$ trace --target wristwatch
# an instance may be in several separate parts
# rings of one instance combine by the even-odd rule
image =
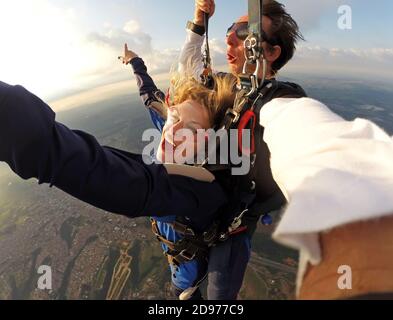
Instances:
[[[201,36],[203,36],[204,35],[206,31],[204,26],[197,25],[192,22],[193,21],[188,21],[187,24],[186,28],[191,31]]]

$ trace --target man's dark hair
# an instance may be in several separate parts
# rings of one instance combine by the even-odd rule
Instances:
[[[270,45],[279,45],[282,51],[280,56],[272,65],[273,72],[276,72],[282,68],[293,56],[296,49],[296,45],[299,40],[304,40],[298,25],[291,15],[287,13],[284,5],[274,0],[265,0],[263,6],[263,14],[272,20],[272,29],[268,32]]]

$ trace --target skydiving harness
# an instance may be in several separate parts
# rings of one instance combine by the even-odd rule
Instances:
[[[257,102],[263,95],[264,90],[270,89],[267,85],[261,93],[257,92],[264,83],[265,73],[261,82],[259,82],[258,75],[260,68],[260,58],[263,57],[262,42],[262,22],[263,0],[249,0],[249,29],[250,33],[244,44],[246,60],[240,80],[237,96],[233,108],[228,110],[220,129],[230,130],[234,128],[238,129],[240,140],[242,140],[243,129],[252,121],[252,130],[254,130],[256,125],[256,116],[254,110]],[[183,236],[184,238],[175,243],[168,240],[160,233],[156,221],[152,218],[152,230],[159,241],[168,247],[166,255],[170,264],[177,266],[201,257],[206,256],[208,249],[216,244],[220,241],[225,241],[232,235],[246,231],[247,227],[242,225],[244,215],[248,213],[252,200],[250,200],[246,205],[239,215],[235,217],[228,227],[223,230],[219,223],[215,222],[208,231],[202,234],[198,234],[185,223],[178,218],[175,222],[170,224],[177,233]],[[209,14],[205,13],[204,17],[206,36],[206,44],[203,57],[204,70],[201,76],[202,82],[205,86],[210,88],[214,85],[213,83],[209,42]],[[247,151],[251,157],[255,158],[255,142],[253,137],[251,149]],[[247,74],[247,68],[251,65],[256,65],[254,74]],[[263,70],[266,71],[266,60],[263,59]],[[216,171],[207,165],[208,170]]]
[[[249,34],[244,42],[245,62],[243,69],[243,73],[239,75],[239,80],[236,97],[233,108],[227,111],[221,126],[219,129],[228,131],[232,129],[237,129],[238,133],[238,139],[239,153],[248,156],[250,159],[252,172],[256,162],[256,148],[255,133],[257,125],[257,115],[264,104],[262,101],[265,96],[273,87],[273,82],[265,84],[267,66],[262,45],[264,35],[262,27],[263,9],[263,0],[248,0]],[[243,218],[248,214],[250,209],[256,201],[256,183],[250,177],[248,185],[249,191],[243,198],[243,207],[238,215],[229,223],[229,227],[219,235],[219,241],[226,241],[231,235],[245,231],[249,228],[243,222]],[[250,129],[251,135],[250,148],[243,148],[243,133],[246,128]],[[265,224],[272,224],[272,219],[266,211],[262,221]],[[252,74],[247,72],[250,66],[254,66],[255,70]],[[261,58],[263,74],[262,79],[258,78],[261,67]]]
[[[189,221],[179,216],[173,224],[169,223],[177,233],[181,235],[183,239],[175,243],[168,240],[159,232],[156,221],[152,221],[153,232],[159,241],[167,246],[169,250],[166,253],[169,263],[175,266],[197,259],[204,259],[209,249],[219,243],[227,240],[232,236],[246,232],[252,232],[254,221],[258,221],[262,213],[261,223],[265,225],[271,225],[273,220],[269,213],[279,209],[285,203],[285,199],[280,192],[275,192],[271,197],[260,200],[257,194],[257,182],[256,174],[258,158],[264,158],[258,153],[264,149],[260,144],[262,143],[263,129],[257,122],[259,113],[262,107],[268,102],[282,94],[287,97],[291,95],[298,98],[303,95],[301,88],[273,80],[265,81],[262,89],[255,91],[252,95],[248,95],[246,77],[243,77],[243,89],[238,91],[236,102],[233,107],[228,111],[220,128],[225,130],[236,129],[238,133],[240,152],[250,157],[251,167],[250,174],[244,177],[232,177],[229,172],[233,165],[212,165],[205,163],[203,167],[178,166],[184,170],[200,170],[197,175],[193,175],[188,172],[184,172],[185,175],[201,181],[208,181],[208,177],[203,177],[203,173],[213,174],[216,178],[232,196],[232,202],[227,208],[223,208],[219,221],[215,221],[206,232],[199,233],[191,227]],[[249,149],[242,148],[243,131],[247,128],[251,130],[251,145]],[[177,168],[175,164],[166,169],[170,173],[179,175],[179,171],[173,173],[172,168]],[[231,177],[229,182],[224,181],[227,177]],[[220,176],[226,177],[220,180]]]
[[[294,87],[289,84],[271,80],[266,80],[266,61],[264,57],[262,45],[264,38],[262,27],[263,7],[263,0],[249,0],[249,35],[244,43],[246,60],[243,68],[243,72],[239,77],[236,97],[233,108],[228,110],[221,125],[215,129],[228,131],[235,128],[238,132],[239,153],[250,157],[251,169],[250,174],[242,178],[241,184],[237,178],[227,184],[228,190],[235,196],[232,204],[236,205],[239,199],[241,203],[236,209],[238,213],[229,217],[222,216],[224,222],[215,222],[205,233],[197,233],[190,227],[188,222],[178,218],[174,223],[170,224],[176,232],[185,237],[176,243],[169,241],[159,233],[156,221],[152,220],[152,229],[158,240],[168,247],[167,257],[170,264],[177,266],[193,260],[206,258],[209,248],[227,240],[234,235],[249,231],[256,226],[251,226],[246,222],[249,217],[251,221],[258,220],[262,214],[261,222],[265,225],[271,225],[273,220],[269,213],[278,209],[286,202],[281,192],[276,192],[268,199],[258,199],[256,179],[256,164],[258,151],[264,149],[258,147],[262,140],[263,130],[258,124],[258,115],[263,106],[277,96],[277,92],[285,92],[284,96],[300,97],[306,95],[300,87]],[[206,46],[203,58],[204,70],[201,76],[203,84],[210,88],[214,87],[208,39],[208,25],[209,15],[205,13]],[[221,175],[226,176],[232,165],[210,165],[207,160],[201,165],[217,177]],[[250,129],[251,135],[251,144],[249,149],[243,147],[243,137],[245,129]],[[250,66],[255,66],[255,70],[252,74],[246,72]],[[263,73],[262,79],[258,78],[262,63]]]

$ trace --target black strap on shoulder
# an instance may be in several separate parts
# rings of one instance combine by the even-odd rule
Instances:
[[[264,87],[265,90],[260,91],[261,94],[255,104],[256,105],[254,111],[259,117],[260,112],[264,105],[265,105],[272,100],[278,98],[300,98],[307,97],[307,95],[303,88],[295,83],[278,81],[275,79],[271,79],[273,80],[266,81],[266,85]]]
[[[241,177],[234,177],[230,175],[228,168],[221,166],[207,168],[215,174],[216,178],[232,196],[227,211],[223,212],[223,220],[226,220],[229,225],[237,218],[244,208],[238,206],[245,198],[249,198],[250,194],[255,196],[253,202],[245,201],[249,210],[242,217],[243,226],[247,226],[248,231],[251,235],[256,227],[257,223],[261,216],[280,209],[285,204],[286,200],[273,178],[270,165],[270,152],[266,144],[263,139],[264,132],[264,128],[259,125],[254,128],[255,144],[255,148],[254,161],[251,162],[251,169],[248,175]],[[252,96],[247,98],[245,103],[240,110],[234,105],[234,111],[241,110],[237,113],[230,111],[226,117],[226,121],[223,126],[225,129],[232,128],[236,128],[237,124],[233,119],[237,117],[241,118],[246,111],[250,110],[254,112],[259,123],[259,118],[260,112],[264,105],[276,98],[299,98],[307,96],[302,88],[294,83],[284,82],[273,80],[266,80],[262,88]]]
[[[253,113],[258,123],[255,127],[254,133],[255,143],[254,153],[250,155],[251,159],[251,170],[249,174],[241,178],[235,177],[229,177],[229,189],[234,196],[230,205],[236,205],[242,192],[255,195],[255,200],[246,210],[240,209],[240,213],[235,211],[239,208],[227,212],[226,216],[232,215],[233,220],[228,220],[230,225],[229,230],[240,221],[249,220],[252,233],[260,216],[266,214],[270,211],[279,209],[285,203],[285,199],[273,178],[270,167],[270,152],[263,140],[264,129],[259,124],[259,116],[261,108],[272,99],[282,97],[301,97],[306,95],[302,89],[291,84],[279,82],[274,79],[265,81],[267,65],[263,55],[262,43],[263,39],[262,21],[263,17],[263,0],[248,0],[249,12],[249,35],[244,44],[246,60],[242,73],[239,77],[238,90],[233,108],[228,110],[221,125],[216,129],[223,130],[238,129],[250,118],[245,116]],[[217,176],[217,172],[228,172],[228,167],[218,166],[213,167],[206,163],[204,165]],[[250,66],[255,67],[255,72],[251,74],[247,72]],[[262,78],[258,78],[262,69]],[[241,121],[243,115],[245,121]]]

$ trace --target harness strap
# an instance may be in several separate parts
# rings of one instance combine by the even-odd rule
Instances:
[[[171,225],[176,232],[182,235],[187,238],[191,238],[196,237],[196,234],[193,229],[188,226],[185,224],[178,222],[180,221],[176,221],[173,223],[171,223]]]
[[[153,233],[156,237],[158,241],[163,243],[171,250],[175,250],[175,243],[168,240],[161,235],[158,228],[157,221],[153,219],[151,221],[152,227],[152,231]]]
[[[202,82],[207,88],[213,88],[214,86],[212,74],[211,59],[209,41],[209,14],[205,12],[204,16],[204,20],[206,35],[206,41],[205,50],[203,56],[203,62],[204,68],[203,72],[201,76]]]
[[[248,101],[247,95],[247,91],[243,89],[239,91],[238,91],[235,99],[233,108],[228,109],[224,118],[221,128],[227,130],[231,129],[234,124],[237,124],[240,119],[242,112]]]
[[[206,258],[208,253],[208,249],[206,248],[202,248],[198,245],[195,244],[191,242],[189,242],[185,245],[183,250],[170,250],[164,254],[168,257],[168,262],[173,265],[178,266],[185,263],[190,262],[196,259],[202,259]]]
[[[209,13],[204,13],[204,20],[206,36],[206,43],[204,65],[205,69],[210,69],[211,65],[210,47],[209,44]]]
[[[176,232],[184,236],[185,238],[175,242],[167,240],[160,232],[158,226],[157,221],[151,218],[152,230],[153,234],[156,236],[157,240],[167,246],[168,250],[165,254],[167,257],[170,264],[179,267],[181,264],[189,262],[195,259],[203,259],[207,256],[210,244],[205,243],[205,234],[201,236],[196,234],[190,227],[177,221],[170,224]]]

